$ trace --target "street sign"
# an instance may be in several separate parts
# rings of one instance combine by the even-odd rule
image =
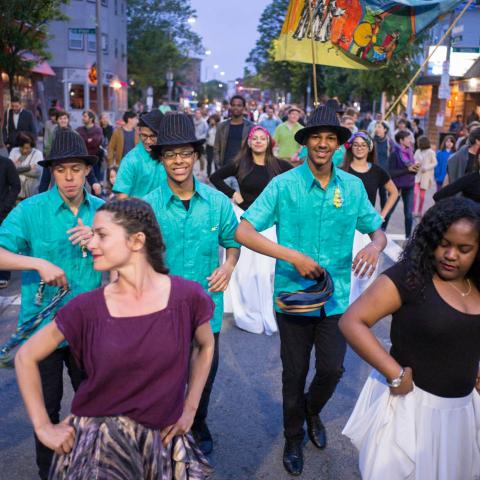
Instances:
[[[461,53],[459,52],[468,53],[480,53],[480,48],[478,47],[453,47],[452,50],[454,52]]]
[[[96,33],[96,29],[94,28],[74,28],[70,29],[73,33],[80,34],[94,34]]]

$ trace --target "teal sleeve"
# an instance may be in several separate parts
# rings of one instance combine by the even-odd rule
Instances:
[[[236,217],[231,203],[225,195],[225,198],[222,198],[221,207],[220,231],[219,242],[222,247],[227,248],[240,248],[240,244],[235,241],[234,237],[236,230],[238,226],[238,222]]]
[[[30,237],[27,219],[25,217],[25,210],[20,202],[9,214],[2,223],[0,227],[0,247],[4,248],[14,253],[27,253],[29,249]]]
[[[132,188],[135,178],[135,173],[134,162],[131,162],[129,157],[124,157],[123,161],[121,162],[119,170],[117,174],[113,191],[117,193],[123,193],[127,195],[131,195]]]
[[[263,231],[278,223],[278,186],[277,177],[272,180],[254,202],[242,216],[241,218],[246,220],[259,232]]]
[[[381,216],[375,209],[372,205],[368,198],[368,196],[364,186],[361,183],[359,190],[359,212],[357,220],[356,229],[362,233],[367,234],[371,233],[375,231],[380,228],[383,222]]]
[[[344,146],[342,145],[335,151],[333,155],[332,162],[335,166],[336,167],[340,166],[343,163],[346,150]]]

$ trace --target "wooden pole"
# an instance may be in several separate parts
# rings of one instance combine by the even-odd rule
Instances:
[[[432,50],[432,51],[424,61],[415,74],[404,89],[399,95],[386,113],[385,118],[386,119],[390,116],[393,111],[404,95],[413,84],[429,61],[434,54],[437,49],[444,41],[467,10],[474,0],[469,0],[465,6],[459,14],[455,19],[442,37]]]
[[[314,101],[314,107],[317,107],[318,103],[317,79],[316,74],[316,54],[314,34],[313,27],[313,21],[312,0],[304,0],[308,2],[309,16],[309,28],[311,40],[312,61],[313,75],[313,79]]]

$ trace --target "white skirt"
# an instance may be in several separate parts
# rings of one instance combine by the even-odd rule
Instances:
[[[368,277],[366,276],[362,278],[355,276],[352,270],[351,275],[351,284],[350,297],[349,301],[351,305],[370,285],[378,275],[378,264],[372,276]],[[352,252],[352,259],[354,259],[358,252],[372,242],[368,234],[363,234],[356,230],[355,232],[353,245]]]
[[[274,314],[273,299],[273,282],[275,266],[275,259],[255,252],[242,246],[239,260],[232,275],[227,291],[225,292],[224,309],[225,313],[233,313],[235,323],[238,328],[253,333],[271,335],[278,330]],[[276,242],[276,231],[274,227],[260,233],[270,240]],[[234,205],[234,210],[239,220],[244,212],[238,206]]]
[[[476,389],[469,396],[458,398],[442,398],[426,392],[415,386],[412,392],[404,396],[391,395],[383,377],[377,372],[373,371],[364,386],[353,411],[342,433],[348,437],[359,451],[359,465],[363,480],[480,480],[480,397]]]

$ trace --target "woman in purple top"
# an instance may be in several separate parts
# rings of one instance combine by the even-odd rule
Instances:
[[[409,238],[411,233],[413,220],[413,204],[414,194],[415,176],[419,169],[419,165],[416,164],[413,153],[413,138],[411,132],[407,130],[397,131],[395,135],[396,144],[389,158],[389,173],[402,198],[404,211],[405,231],[406,238]],[[398,199],[397,201],[386,217],[382,227],[385,231],[389,221],[398,203]]]
[[[205,479],[211,469],[189,433],[209,371],[213,353],[213,337],[209,323],[215,308],[210,298],[197,283],[169,275],[163,261],[164,246],[159,227],[151,207],[142,200],[132,199],[112,201],[102,206],[95,215],[91,239],[87,245],[94,259],[94,268],[99,271],[118,271],[118,279],[104,287],[78,296],[59,311],[54,321],[35,335],[21,348],[16,357],[16,367],[19,386],[38,439],[56,453],[50,472],[49,479],[94,479],[137,480]],[[66,340],[86,377],[75,394],[71,409],[72,415],[56,426],[51,423],[43,401],[38,364]]]

